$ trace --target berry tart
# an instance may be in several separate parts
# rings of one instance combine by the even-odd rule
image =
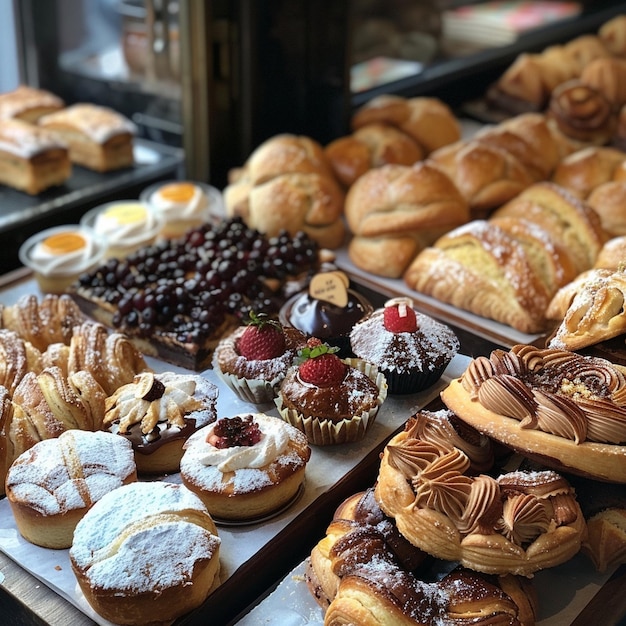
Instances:
[[[217,387],[201,376],[168,372],[160,374],[145,372],[135,376],[134,381],[121,387],[105,400],[104,426],[112,432],[128,438],[133,445],[138,473],[143,474],[163,474],[178,471],[185,441],[197,430],[214,421],[217,417],[216,406],[218,391]]]
[[[350,335],[352,349],[357,357],[376,364],[387,380],[390,394],[403,394],[419,392],[435,384],[440,378],[449,363],[459,350],[460,344],[456,335],[449,327],[427,316],[416,311],[410,298],[401,297],[387,301],[384,307],[375,311],[370,317],[354,326]]]
[[[323,343],[318,338],[309,338],[306,347],[299,352],[299,363],[290,368],[281,384],[275,402],[281,416],[306,434],[310,443],[320,445],[347,443],[362,439],[374,420],[387,395],[387,384],[384,376],[374,364],[360,359],[340,359],[337,353],[338,349]]]
[[[297,496],[305,478],[305,470],[310,454],[307,438],[297,429],[279,418],[260,413],[223,417],[195,433],[185,444],[185,452],[181,461],[181,477],[184,485],[199,496],[215,520],[240,521],[258,520],[281,510]]]
[[[270,238],[248,227],[237,217],[215,225],[207,224],[187,232],[183,238],[164,241],[141,249],[122,259],[110,259],[95,270],[82,276],[72,287],[72,294],[84,313],[130,337],[144,355],[155,357],[191,370],[201,371],[210,366],[213,351],[220,339],[235,329],[248,315],[250,310],[262,310],[270,314],[276,313],[287,297],[301,287],[319,266],[319,250],[317,244],[302,232],[293,236],[283,233]]]
[[[257,404],[272,402],[278,386],[297,355],[298,350],[306,345],[306,336],[295,328],[283,328],[279,322],[264,313],[255,314],[252,310],[246,325],[238,328],[228,336],[220,341],[215,350],[213,358],[213,368],[229,387],[242,399]]]

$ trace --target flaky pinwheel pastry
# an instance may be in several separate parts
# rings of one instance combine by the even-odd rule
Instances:
[[[626,370],[602,358],[582,355],[566,350],[554,349],[540,349],[530,345],[516,345],[510,351],[494,350],[489,357],[481,356],[474,359],[460,378],[452,382],[440,395],[446,406],[465,422],[487,436],[551,468],[609,482],[626,483]]]
[[[47,294],[40,299],[34,294],[22,296],[14,305],[0,306],[0,328],[6,328],[15,332],[42,352],[52,343],[60,343],[69,344],[74,326],[79,325],[84,321],[85,317],[78,306],[70,296],[65,294],[59,295]]]
[[[5,329],[0,329],[0,385],[4,386],[11,394],[14,392],[15,388],[26,374],[30,371],[38,372],[42,369],[41,354],[30,342],[24,340],[15,332]]]
[[[574,281],[563,287],[556,293],[547,310],[546,314],[549,319],[561,320],[548,342],[547,347],[575,351],[618,336],[626,332],[626,268],[621,267],[614,271],[609,269],[592,269],[579,275]]]
[[[306,564],[305,579],[310,591],[325,611],[324,626],[355,624],[360,626],[405,625],[415,626],[435,624],[446,626],[465,624],[500,626],[532,626],[535,622],[536,607],[533,588],[529,581],[510,575],[495,577],[457,568],[436,582],[424,582],[418,573],[425,570],[425,555],[400,535],[390,518],[386,517],[377,504],[371,489],[348,498],[339,506],[324,536],[314,548]]]
[[[446,450],[416,438],[416,425],[425,418],[419,413],[407,423],[406,430],[393,437],[383,452],[375,494],[381,509],[395,520],[398,531],[414,545],[438,558],[458,562],[465,567],[485,573],[530,576],[536,571],[565,562],[579,551],[586,529],[585,521],[572,489],[565,479],[553,471],[508,473],[495,478],[485,474],[471,476],[468,471],[470,464],[467,455],[458,448]]]
[[[18,456],[41,440],[57,437],[68,429],[98,430],[102,428],[105,409],[105,392],[89,372],[81,371],[66,377],[58,367],[50,367],[37,374],[30,372],[25,376],[15,390],[12,400],[12,411],[6,420],[1,433],[6,452],[5,467],[0,467],[0,476],[2,488],[4,488],[4,477],[7,469]]]

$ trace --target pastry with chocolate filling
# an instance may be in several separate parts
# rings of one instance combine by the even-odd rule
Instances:
[[[386,302],[384,308],[376,310],[369,318],[355,325],[350,336],[352,348],[357,357],[376,364],[387,380],[389,394],[415,393],[432,386],[440,379],[446,367],[459,350],[459,341],[452,329],[423,314],[414,310],[412,301],[408,298],[396,298]]]
[[[325,445],[352,442],[362,439],[373,423],[379,410],[387,395],[387,382],[374,364],[358,359],[340,359],[336,353],[337,349],[324,344],[318,338],[311,338],[299,353],[300,363],[290,368],[281,384],[275,402],[283,419],[300,429],[307,435],[309,442],[318,445]]]
[[[414,545],[440,559],[459,562],[463,566],[483,573],[532,576],[534,572],[565,562],[578,552],[586,531],[585,521],[572,488],[565,479],[554,471],[510,472],[496,477],[483,473],[472,475],[470,457],[457,445],[443,445],[429,437],[428,414],[419,413],[407,423],[404,431],[393,437],[384,450],[375,491],[376,498],[382,510],[394,519],[399,531]]]
[[[305,579],[309,590],[325,612],[324,623],[328,625],[351,624],[374,626],[381,624],[438,624],[467,623],[495,626],[534,626],[537,611],[535,594],[531,581],[512,575],[491,576],[441,563],[448,566],[442,575],[422,551],[409,543],[398,531],[392,520],[383,513],[369,489],[350,497],[338,507],[324,537],[315,546],[306,562]]]
[[[182,482],[202,500],[215,520],[244,521],[257,520],[281,511],[295,499],[304,483],[306,466],[310,456],[310,449],[305,435],[299,430],[279,418],[261,413],[253,413],[221,418],[196,432],[185,444],[185,451],[180,464]]]
[[[489,357],[481,356],[474,359],[460,378],[451,382],[441,395],[444,402],[459,418],[482,433],[526,456],[554,469],[609,482],[626,483],[626,376],[624,368],[598,357],[585,356],[557,348],[542,349],[529,345],[515,345],[510,351],[494,350]]]
[[[306,345],[306,336],[297,329],[289,327],[285,328],[276,320],[264,313],[256,314],[250,311],[250,316],[245,325],[240,327],[219,342],[214,352],[213,361],[214,370],[236,395],[245,400],[256,404],[272,402],[278,387],[295,358],[299,349]]]
[[[145,372],[136,376],[134,381],[121,387],[112,395],[107,398],[104,425],[111,431],[129,439],[133,445],[138,472],[142,474],[159,474],[179,471],[184,442],[197,430],[216,420],[217,387],[201,376],[168,372],[160,374]]]

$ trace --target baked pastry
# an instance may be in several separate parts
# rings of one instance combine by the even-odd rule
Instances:
[[[626,265],[615,270],[605,269],[591,269],[581,274],[573,281],[565,286],[556,293],[546,312],[546,316],[558,321],[558,325],[547,341],[547,347],[575,351],[618,336],[626,332],[626,311],[624,307],[626,296]]]
[[[13,331],[6,329],[0,329],[0,386],[4,387],[12,396],[16,387],[28,372],[39,372],[42,368],[42,362],[41,353],[31,344]]]
[[[32,195],[38,194],[50,188],[64,184],[71,176],[72,166],[66,146],[50,132],[18,119],[0,119],[0,183]]]
[[[135,453],[137,469],[140,474],[164,474],[178,471],[185,441],[197,430],[217,419],[216,404],[219,389],[202,376],[169,372],[157,374],[145,372],[136,376],[134,381],[122,386],[106,399],[106,410],[103,421],[104,427],[130,441]]]
[[[313,276],[306,291],[299,292],[287,300],[280,310],[279,317],[281,324],[285,327],[292,327],[302,332],[308,337],[315,337],[338,348],[341,358],[353,356],[350,344],[350,332],[356,323],[368,317],[373,310],[373,306],[363,294],[349,288],[349,279],[345,273],[336,270],[333,265],[322,266],[321,271]]]
[[[588,63],[582,71],[580,77],[581,82],[602,94],[612,106],[614,111],[618,111],[626,102],[626,88],[625,84],[626,78],[626,59],[609,56],[610,57],[599,58]]]
[[[413,289],[459,308],[513,327],[521,332],[530,333],[540,332],[546,328],[545,311],[552,295],[541,274],[537,272],[528,250],[504,230],[497,225],[484,220],[474,220],[449,232],[419,254],[408,268],[404,276],[405,283]]]
[[[577,141],[598,145],[603,145],[609,143],[615,133],[617,126],[617,118],[614,106],[599,89],[583,83],[580,79],[573,79],[557,86],[552,92],[547,109],[547,114],[561,132],[567,136]]]
[[[345,216],[352,235],[348,248],[350,258],[356,266],[376,275],[398,278],[421,250],[447,231],[468,221],[470,217],[468,204],[450,178],[430,163],[420,162],[413,166],[399,165],[387,165],[370,170],[356,181],[347,193],[345,205]]]
[[[441,447],[428,440],[428,431],[420,424],[427,418],[418,413],[406,426],[405,430],[392,438],[383,453],[374,494],[382,510],[394,519],[399,531],[414,545],[438,558],[455,561],[473,570],[486,573],[531,576],[535,572],[567,561],[579,551],[586,530],[585,521],[572,488],[563,477],[552,471],[512,472],[493,478],[486,474],[468,475],[469,459],[462,450],[454,446]]]
[[[421,146],[410,136],[404,132],[394,127],[380,123],[371,123],[356,130],[350,135],[341,137],[330,142],[325,148],[325,153],[337,178],[344,187],[349,187],[363,174],[373,168],[377,168],[387,164],[411,165],[424,158],[424,152]]]
[[[457,141],[461,138],[461,125],[447,104],[437,98],[427,97],[420,97],[406,98],[396,95],[384,94],[372,98],[353,114],[350,123],[353,131],[373,123],[381,123],[396,127],[410,136],[420,145],[426,155],[439,148]]]
[[[102,428],[106,394],[88,371],[79,371],[68,377],[57,367],[46,367],[39,373],[29,372],[22,378],[11,397],[6,396],[2,418],[3,425],[0,431],[0,489],[4,489],[4,481],[7,470],[16,458],[41,440],[58,437],[62,432],[75,428],[94,431]]]
[[[534,182],[533,178],[515,155],[500,148],[480,141],[470,140],[456,143],[442,148],[432,153],[429,158],[430,163],[440,168],[455,184],[468,204],[471,218],[483,218],[495,209],[514,197]]]
[[[172,621],[199,606],[220,583],[220,540],[214,523],[201,501],[183,486],[156,481],[131,483],[107,494],[93,506],[77,526],[69,554],[72,569],[85,599],[100,616],[116,624],[134,626]]]
[[[77,103],[61,110],[44,116],[38,122],[41,127],[52,132],[69,147],[70,158],[73,163],[100,172],[105,172],[130,167],[134,164],[133,140],[137,130],[134,124],[123,115],[107,107],[86,103]]]
[[[568,251],[578,273],[592,267],[599,252],[607,237],[598,215],[574,193],[562,186],[547,181],[534,184],[495,212],[492,217],[514,217],[526,219],[540,225],[557,241],[561,244],[562,249]]]
[[[569,155],[562,160],[553,173],[552,182],[568,189],[583,199],[587,198],[593,189],[606,182],[613,180],[616,170],[626,159],[626,153],[609,146],[588,146]]]
[[[594,269],[604,269],[617,270],[621,266],[626,265],[626,235],[621,235],[610,239],[604,244],[599,253],[594,265]]]
[[[279,418],[260,413],[223,417],[198,431],[186,443],[180,469],[182,482],[203,501],[210,513],[216,520],[241,521],[257,520],[276,513],[293,501],[304,483],[306,466],[311,454],[306,436],[299,430]]]
[[[595,514],[587,520],[588,533],[581,549],[592,561],[598,572],[605,572],[622,564],[626,563],[626,510],[622,508],[607,508]]]
[[[72,298],[66,294],[57,295],[53,294],[47,294],[40,297],[34,294],[26,294],[19,297],[16,303],[11,305],[0,305],[0,327],[13,331],[40,351],[44,352],[50,344],[56,343],[69,344],[73,334],[74,327],[80,325],[86,320],[85,316]]]
[[[123,258],[143,247],[154,244],[161,230],[162,225],[161,218],[144,203],[132,200],[110,202],[103,205],[96,206],[81,217],[80,223],[102,234],[106,238],[107,246],[105,258],[115,257]]]
[[[389,394],[402,394],[419,392],[435,384],[441,377],[446,367],[457,353],[460,346],[459,340],[451,328],[415,310],[411,299],[402,297],[387,301],[383,308],[376,310],[366,319],[356,324],[349,335],[353,352],[359,358],[375,364],[386,379]]]
[[[0,94],[0,120],[11,119],[18,119],[31,124],[36,124],[39,118],[45,115],[62,109],[65,105],[61,98],[47,90],[25,85],[18,85],[15,89]]]
[[[207,222],[217,216],[222,217],[224,212],[222,198],[220,192],[210,185],[193,181],[169,181],[164,183],[157,183],[143,190],[140,196],[140,200],[150,207],[161,223],[160,236],[167,239],[181,236],[186,232]]]
[[[100,498],[110,491],[138,479],[131,444],[123,439],[101,431],[94,432],[72,429],[64,432],[57,438],[42,440],[20,455],[11,465],[6,476],[6,494],[20,534],[29,542],[46,548],[64,549],[71,547],[73,534],[77,523]]]
[[[577,36],[563,44],[563,50],[566,56],[575,62],[578,74],[582,73],[588,65],[597,59],[608,58],[612,56],[610,51],[601,37],[595,33],[585,33]]]
[[[346,232],[343,217],[344,194],[334,177],[311,173],[291,173],[277,176],[268,181],[251,187],[248,198],[247,225],[271,237],[286,231],[293,236],[299,232],[304,232],[321,246],[332,249],[340,247],[345,238]]]
[[[489,357],[477,357],[470,364],[461,378],[452,382],[441,394],[444,403],[462,420],[484,434],[526,456],[554,469],[605,481],[626,483],[626,424],[624,402],[626,379],[623,369],[602,358],[585,356],[557,348],[539,349],[529,345],[516,345],[510,351],[494,350]]]
[[[127,335],[144,355],[158,358],[192,370],[203,370],[210,366],[213,350],[221,338],[241,324],[251,310],[262,310],[269,314],[276,314],[287,294],[296,290],[319,265],[319,249],[317,244],[302,232],[293,237],[285,233],[272,240],[245,225],[240,218],[205,225],[179,239],[164,241],[153,247],[145,248],[124,259],[110,259],[103,265],[83,277],[72,287],[72,294],[83,311],[93,318]]]
[[[349,359],[341,360],[327,344],[322,344],[319,339],[312,338],[301,352],[302,363],[292,366],[281,383],[275,402],[282,418],[305,433],[310,443],[317,445],[328,445],[352,442],[363,438],[373,423],[379,410],[387,395],[387,385],[384,377],[374,365],[359,359]]]
[[[297,329],[290,327],[285,328],[276,320],[263,313],[256,314],[251,312],[245,326],[241,326],[219,342],[215,349],[212,364],[215,371],[234,392],[238,396],[247,401],[257,404],[274,401],[278,386],[297,355],[298,350],[306,345],[306,335]]]
[[[426,582],[427,572],[424,563],[424,553],[407,542],[392,522],[379,508],[370,489],[350,497],[338,507],[324,537],[314,547],[306,563],[305,578],[309,590],[325,612],[324,624],[357,624],[371,626],[383,623],[404,624],[450,623],[460,621],[507,626],[516,625],[533,626],[537,613],[536,599],[532,583],[527,579],[510,575],[494,577],[460,568],[453,568],[435,581]]]
[[[614,237],[626,235],[626,181],[618,181],[612,180],[599,185],[592,190],[587,198],[587,202],[592,209],[599,215],[603,228],[610,237]]]
[[[612,55],[619,57],[626,57],[626,16],[622,14],[610,19],[600,26],[598,31],[598,35],[603,42],[605,46]]]

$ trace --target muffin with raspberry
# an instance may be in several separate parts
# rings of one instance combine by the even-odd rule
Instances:
[[[276,395],[278,386],[293,363],[299,349],[306,345],[306,336],[295,328],[285,328],[277,321],[264,313],[256,314],[252,311],[246,325],[240,327],[219,342],[214,352],[213,359],[214,370],[239,398],[255,404],[271,403]]]
[[[338,349],[322,342],[317,338],[309,338],[306,347],[299,351],[298,363],[289,369],[279,388],[275,403],[283,419],[305,433],[310,443],[317,445],[326,445],[352,442],[362,439],[374,421],[379,409],[387,395],[387,382],[375,365],[361,359],[340,359],[336,353]]]
[[[410,298],[401,297],[387,301],[384,307],[375,311],[369,318],[355,325],[351,332],[350,339],[353,350],[356,356],[376,364],[387,380],[390,394],[402,394],[415,393],[429,388],[439,380],[448,364],[457,353],[460,346],[458,338],[449,327],[427,316],[416,311]]]

